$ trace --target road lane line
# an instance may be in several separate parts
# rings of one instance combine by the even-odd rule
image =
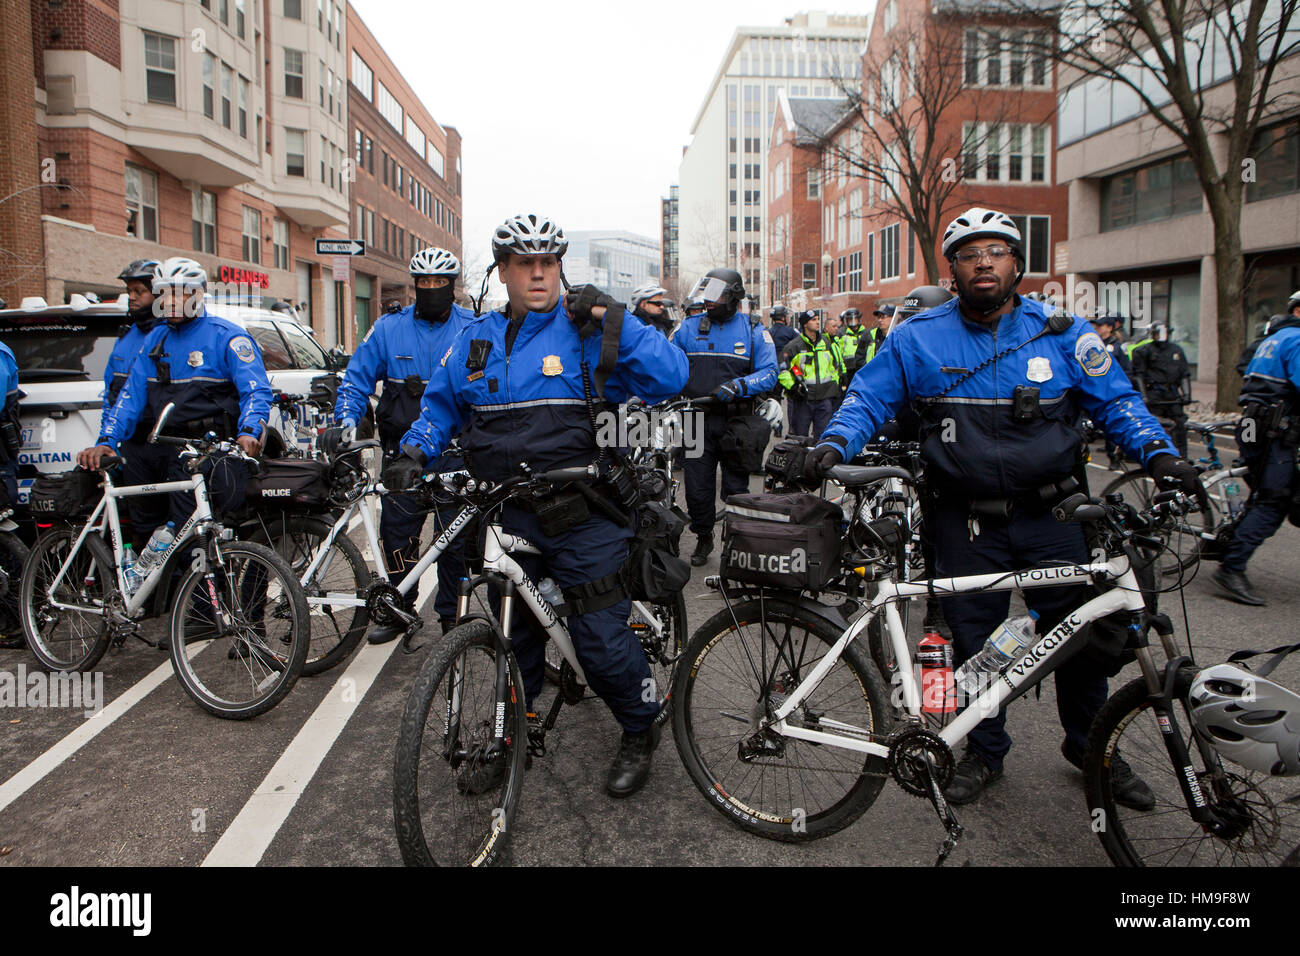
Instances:
[[[253,866],[257,865],[386,663],[399,644],[395,642],[381,646],[365,644],[296,736],[203,861],[202,866]],[[425,595],[417,604],[417,613],[421,614],[436,588],[436,561],[420,577],[418,593]],[[347,681],[355,682],[346,700],[343,691]]]
[[[0,786],[0,812],[79,750],[151,692],[172,676],[173,670],[169,658],[145,677],[109,703],[97,716],[89,718],[77,729],[63,738]],[[200,645],[193,645],[186,650],[191,657],[200,650]]]

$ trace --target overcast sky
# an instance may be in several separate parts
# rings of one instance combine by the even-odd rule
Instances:
[[[492,228],[510,215],[529,211],[551,215],[565,230],[622,229],[659,239],[660,199],[675,182],[682,149],[689,141],[692,124],[737,25],[781,25],[786,17],[811,8],[793,0],[747,0],[743,3],[708,0],[601,0],[421,2],[417,0],[352,0],[355,8],[438,123],[457,127],[463,138],[464,233],[466,266],[487,255]],[[869,0],[851,13],[869,13]]]

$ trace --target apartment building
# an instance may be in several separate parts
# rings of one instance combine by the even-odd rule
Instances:
[[[348,92],[353,178],[351,195],[352,235],[367,241],[367,256],[355,260],[353,282],[355,315],[359,334],[363,334],[389,303],[409,304],[415,300],[408,260],[421,248],[438,245],[462,257],[461,138],[457,130],[439,124],[410,87],[351,5],[347,6]]]
[[[635,289],[652,281],[658,283],[661,277],[661,247],[655,239],[624,231],[566,231],[569,246],[564,257],[565,275],[572,285],[593,283],[617,300],[626,303]]]
[[[773,126],[779,91],[798,97],[830,97],[842,82],[856,82],[862,45],[866,39],[869,17],[832,15],[819,11],[796,14],[777,27],[742,26],[736,29],[691,127],[691,141],[684,151],[679,170],[679,265],[688,286],[710,268],[729,267],[741,272],[753,301],[761,308],[767,284],[764,185],[768,176],[768,135]]]
[[[679,284],[679,224],[679,187],[674,185],[670,187],[669,196],[661,199],[661,270],[662,284],[676,297],[683,295],[684,291],[674,291],[673,286]]]

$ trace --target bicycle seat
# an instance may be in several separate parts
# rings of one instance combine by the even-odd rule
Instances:
[[[890,466],[868,466],[836,465],[829,470],[828,477],[846,487],[866,485],[892,478],[910,482],[914,481],[914,477],[906,469]]]

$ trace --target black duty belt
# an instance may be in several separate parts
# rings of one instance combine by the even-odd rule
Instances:
[[[938,499],[943,506],[961,506],[976,518],[1006,521],[1016,514],[1040,515],[1045,514],[1067,497],[1081,490],[1080,482],[1073,476],[1068,476],[1060,480],[1045,484],[1035,491],[1004,497],[971,498],[968,494],[947,489],[937,489]]]

